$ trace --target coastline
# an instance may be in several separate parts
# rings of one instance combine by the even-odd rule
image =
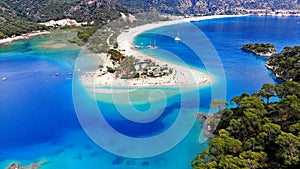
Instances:
[[[21,36],[16,36],[3,39],[0,39],[0,44],[10,43],[18,40],[23,40],[28,39],[35,36],[41,35],[45,35],[50,34],[50,31],[34,31],[29,33],[28,33],[20,35]]]
[[[71,135],[74,137],[70,137],[69,131],[67,131],[67,134],[62,136],[57,139],[60,144],[63,137],[64,143],[58,145],[54,144],[54,148],[53,152],[59,152],[59,154],[53,154],[49,160],[49,164],[50,165],[46,164],[40,168],[51,168],[51,166],[56,165],[58,166],[59,164],[64,165],[71,165],[79,161],[83,161],[85,163],[97,162],[97,164],[101,164],[100,168],[109,164],[110,165],[115,167],[126,168],[126,159],[122,159],[123,163],[117,165],[112,163],[114,158],[118,159],[118,157],[112,157],[106,158],[107,154],[103,154],[102,151],[98,152],[96,156],[87,156],[93,153],[95,154],[95,148],[91,148],[87,145],[94,145],[93,143],[89,144],[84,142],[80,139],[80,143],[74,143],[74,138],[78,139],[81,138],[79,135]],[[153,160],[146,160],[151,164],[147,167],[140,166],[140,168],[148,168],[155,167],[156,161],[160,162],[164,160],[168,161],[177,160],[172,158],[177,157],[175,154],[178,153],[182,153],[182,149],[187,145],[189,146],[195,139],[194,135],[199,134],[198,129],[197,131],[189,134],[191,136],[184,140],[185,142],[179,145],[182,147],[176,147],[175,151],[171,151],[170,153],[163,156],[159,156]],[[67,109],[63,109],[68,106],[68,102],[65,101],[67,97],[64,93],[55,97],[59,101],[57,105],[62,107],[62,111]],[[33,152],[37,150],[41,152],[49,153],[47,149],[49,147],[34,147],[34,145],[26,147],[25,151],[31,149]],[[16,152],[13,146],[12,150],[8,149],[9,154],[20,156],[19,154],[24,155],[21,157],[28,158],[24,156],[27,154],[22,152],[23,150],[17,151]],[[189,157],[184,157],[187,155],[183,154],[182,156],[177,156],[182,159],[180,161],[187,161],[186,158],[189,160],[193,158]],[[144,158],[139,161],[135,161],[138,168]],[[32,81],[30,77],[28,80],[32,82],[32,84],[36,83],[34,78]],[[56,104],[49,101],[50,108]],[[82,160],[74,157],[81,157],[77,155],[82,153]],[[170,168],[169,167],[169,162],[165,166],[166,169]],[[4,157],[14,159],[16,158],[9,156]],[[37,155],[29,155],[34,157],[38,159]],[[105,163],[102,161],[97,161],[100,159],[104,159]],[[70,159],[71,160],[65,161],[60,159]],[[58,104],[62,100],[64,104]],[[128,168],[133,168],[136,166],[130,166]],[[112,111],[107,108],[107,112]],[[47,92],[49,90],[40,90]],[[54,112],[59,115],[60,112]],[[197,145],[194,147],[199,148],[199,146]],[[252,81],[257,83],[255,79]],[[232,86],[232,90],[236,90]],[[24,111],[26,111],[26,107],[24,107]],[[14,134],[18,136],[18,133]],[[194,150],[198,152],[198,149]],[[104,158],[98,158],[100,157],[106,157]],[[247,77],[247,74],[244,75]],[[193,155],[193,153],[189,153]],[[40,112],[37,113],[41,114]],[[248,77],[251,78],[251,76]],[[14,90],[14,88],[11,89]],[[56,141],[56,139],[53,140]],[[58,86],[53,86],[56,87]],[[17,97],[20,98],[22,97]],[[36,112],[31,112],[34,113]],[[71,119],[73,118],[68,118]],[[25,163],[28,164],[30,163]]]
[[[124,50],[125,50],[124,54],[129,55],[134,55],[138,52],[140,56],[142,53],[132,49],[130,48],[135,45],[133,45],[133,41],[137,35],[138,35],[146,31],[160,27],[173,25],[176,24],[187,23],[192,21],[193,22],[205,20],[215,19],[222,18],[239,17],[248,16],[250,15],[214,15],[210,16],[203,16],[199,17],[185,18],[167,21],[164,21],[147,24],[140,26],[128,29],[126,32],[122,32],[117,38],[118,46],[119,44],[119,49]]]
[[[101,73],[98,69],[94,72],[86,72],[84,76],[81,77],[81,81],[84,86],[91,87],[95,87],[95,91],[104,91],[104,89],[108,87],[112,87],[118,89],[148,88],[158,87],[161,88],[195,88],[204,86],[208,85],[212,82],[212,78],[206,73],[195,69],[190,68],[187,66],[179,65],[160,60],[153,57],[147,56],[144,54],[135,53],[134,55],[130,55],[137,59],[145,60],[149,59],[159,66],[166,65],[173,70],[173,73],[166,76],[156,77],[137,78],[131,79],[126,79],[116,78],[114,74],[108,73],[101,75]],[[110,59],[104,54],[102,54],[101,57],[105,66],[111,66],[111,62],[107,61]]]
[[[166,26],[183,23],[220,18],[239,17],[246,15],[215,15],[213,16],[206,16],[189,18],[185,18],[167,21],[163,21],[154,23],[147,24],[140,26],[132,28],[122,32],[117,38],[118,48],[123,55],[128,56],[132,56],[137,59],[142,60],[150,60],[159,65],[159,66],[166,65],[174,70],[173,73],[167,76],[157,77],[127,79],[123,79],[117,78],[111,73],[101,74],[100,70],[96,70],[95,72],[86,72],[90,74],[81,77],[81,83],[87,87],[94,88],[93,91],[97,93],[106,93],[109,91],[107,87],[122,89],[139,88],[151,88],[155,87],[164,88],[183,88],[187,90],[199,88],[207,86],[214,82],[215,80],[212,75],[206,72],[192,68],[186,65],[181,65],[162,60],[156,57],[150,56],[139,51],[134,48],[133,40],[137,37],[136,36],[148,30],[154,29],[159,27]],[[104,64],[103,67],[112,66],[109,62],[109,58],[104,54],[101,56]]]

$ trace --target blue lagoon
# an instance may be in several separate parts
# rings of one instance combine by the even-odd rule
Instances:
[[[95,114],[89,114],[92,106],[87,100],[96,100],[97,105],[108,124],[120,133],[129,137],[140,138],[154,137],[168,130],[176,120],[181,111],[191,114],[200,111],[209,113],[212,89],[226,84],[226,101],[230,101],[231,98],[244,92],[252,93],[259,90],[263,83],[280,83],[264,65],[266,59],[241,50],[242,45],[246,43],[274,43],[278,52],[285,46],[300,45],[300,17],[236,17],[232,18],[223,18],[166,26],[142,33],[135,38],[134,44],[139,45],[155,39],[158,49],[139,49],[143,52],[170,62],[183,63],[198,70],[205,70],[209,66],[209,73],[213,75],[216,80],[211,85],[181,94],[170,94],[165,97],[165,105],[156,100],[152,102],[139,102],[138,96],[150,94],[137,93],[130,98],[136,103],[128,105],[123,103],[115,104],[106,100],[107,95],[100,94],[92,95],[80,84],[72,80],[75,76],[73,72],[81,49],[65,41],[74,34],[58,33],[25,41],[20,41],[0,47],[0,77],[7,77],[6,81],[0,81],[0,168],[4,168],[13,162],[20,162],[25,165],[38,161],[47,161],[40,169],[67,168],[74,169],[78,168],[135,169],[147,168],[156,169],[182,169],[190,168],[190,162],[197,153],[207,149],[208,141],[199,143],[199,137],[203,123],[198,118],[187,134],[175,147],[163,153],[152,157],[136,158],[122,157],[111,153],[103,149],[93,142],[84,131],[77,116],[74,106],[74,86],[78,89],[76,93],[76,98],[80,98],[81,104],[85,109],[86,114],[92,125]],[[218,68],[214,66],[215,62],[204,49],[200,59],[187,43],[200,49],[206,44],[194,44],[198,33],[206,36],[218,55],[225,75],[218,74]],[[147,118],[156,119],[149,123],[139,123],[126,119],[118,110],[131,110],[133,107],[140,112],[146,111],[151,108],[162,109],[160,113]],[[110,140],[108,146],[117,148],[119,139],[114,143],[113,135],[103,135],[103,140]],[[175,36],[180,32],[181,41],[176,41],[171,36]],[[144,145],[158,150],[161,145]],[[199,99],[193,99],[195,93],[199,93]],[[169,138],[177,138],[176,133],[172,133]],[[191,33],[191,29],[199,29],[195,34]],[[224,83],[219,79],[223,76],[227,79]],[[127,147],[122,151],[128,151],[131,147]],[[192,100],[198,100],[197,105]],[[167,141],[160,144],[167,145]],[[181,106],[184,101],[185,108]],[[160,88],[156,90],[167,90]],[[143,117],[142,113],[139,117]]]

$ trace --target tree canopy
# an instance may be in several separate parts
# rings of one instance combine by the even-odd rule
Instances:
[[[242,48],[243,50],[252,52],[253,53],[257,55],[264,56],[272,55],[272,54],[276,53],[276,49],[274,45],[269,43],[265,44],[264,43],[258,44],[259,43],[256,43],[252,44],[244,44]]]
[[[293,47],[285,47],[279,54],[275,54],[270,57],[266,65],[269,69],[273,71],[273,72],[277,77],[281,78],[286,81],[295,81],[300,82],[300,46],[295,46]]]
[[[209,149],[200,153],[193,159],[191,164],[194,169],[222,169],[243,168],[247,169],[266,168],[276,168],[280,169],[289,168],[299,168],[300,142],[300,138],[299,134],[300,128],[300,83],[290,81],[278,85],[264,84],[260,91],[251,95],[245,93],[232,99],[232,103],[237,107],[224,110],[219,124],[215,132],[217,136],[210,141]],[[280,101],[273,102],[269,100],[273,97],[278,97]]]

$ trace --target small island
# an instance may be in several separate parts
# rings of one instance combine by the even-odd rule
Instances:
[[[255,43],[253,44],[244,44],[242,48],[240,49],[254,53],[256,55],[260,56],[264,56],[269,57],[276,53],[276,49],[274,45],[269,43],[265,44],[266,43],[259,43],[261,44]]]

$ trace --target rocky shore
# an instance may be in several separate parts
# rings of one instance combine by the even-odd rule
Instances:
[[[273,55],[274,54],[276,54],[276,49],[274,45],[269,43],[265,44],[264,43],[258,44],[259,43],[256,43],[252,44],[244,44],[242,48],[240,49],[251,52],[256,55],[261,56],[269,57]]]
[[[22,164],[20,163],[16,163],[18,162],[10,164],[6,169],[37,169],[41,166],[47,162],[43,161],[39,161],[41,162],[36,162],[31,164],[27,166],[22,166]]]

